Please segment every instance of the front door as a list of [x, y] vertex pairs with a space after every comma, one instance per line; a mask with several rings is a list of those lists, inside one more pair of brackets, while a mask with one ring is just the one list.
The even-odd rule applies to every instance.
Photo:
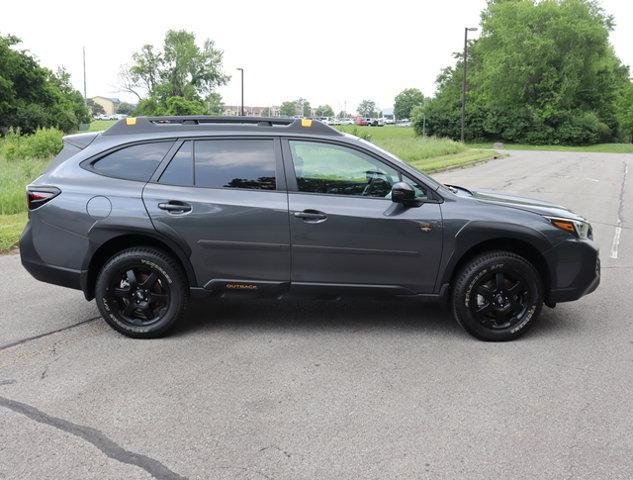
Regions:
[[[292, 286], [340, 289], [374, 289], [406, 294], [413, 293], [429, 293], [433, 291], [441, 254], [442, 240], [442, 224], [439, 204], [432, 200], [424, 185], [420, 185], [392, 166], [365, 151], [335, 143], [289, 139], [285, 148], [286, 172], [290, 183], [296, 183], [289, 193], [289, 211], [291, 231], [292, 261]], [[398, 181], [407, 181], [415, 188], [421, 204], [416, 207], [406, 207], [391, 201], [391, 186]]]
[[285, 284], [290, 280], [290, 259], [288, 207], [282, 168], [279, 140], [270, 138], [184, 140], [163, 172], [157, 172], [155, 181], [147, 184], [143, 193], [145, 205], [157, 230], [188, 245], [191, 251], [191, 261], [200, 285], [210, 289], [256, 289]]

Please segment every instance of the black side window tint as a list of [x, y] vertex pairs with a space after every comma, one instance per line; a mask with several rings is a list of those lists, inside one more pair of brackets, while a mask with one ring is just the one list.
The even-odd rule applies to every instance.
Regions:
[[162, 174], [159, 181], [159, 183], [180, 186], [193, 186], [194, 182], [193, 151], [193, 141], [186, 141], [181, 146], [170, 162], [168, 166]]
[[123, 179], [139, 181], [148, 181], [155, 170], [174, 142], [157, 142], [131, 146], [123, 148], [105, 156], [100, 159], [93, 164], [93, 168], [103, 174]]
[[194, 147], [195, 169], [195, 184], [199, 187], [222, 188], [236, 188], [274, 190], [276, 186], [276, 163], [273, 140], [263, 139], [265, 140], [220, 140], [196, 141]]

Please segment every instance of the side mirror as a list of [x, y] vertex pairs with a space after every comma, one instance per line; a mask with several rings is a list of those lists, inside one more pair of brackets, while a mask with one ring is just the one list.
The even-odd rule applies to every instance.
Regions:
[[415, 191], [413, 187], [406, 182], [397, 182], [392, 186], [391, 195], [392, 201], [397, 203], [408, 204], [414, 202], [416, 197]]

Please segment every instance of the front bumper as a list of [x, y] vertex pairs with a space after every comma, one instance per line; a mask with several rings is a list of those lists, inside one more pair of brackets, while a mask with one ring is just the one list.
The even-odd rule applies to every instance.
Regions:
[[553, 303], [574, 301], [596, 290], [600, 282], [600, 265], [599, 250], [596, 244], [590, 240], [583, 240], [571, 239], [556, 246], [550, 253], [552, 263], [555, 267], [552, 276], [552, 283], [547, 300]]

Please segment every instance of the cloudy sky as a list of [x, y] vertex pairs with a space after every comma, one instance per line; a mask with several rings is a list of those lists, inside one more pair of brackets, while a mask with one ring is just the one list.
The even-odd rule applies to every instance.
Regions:
[[[406, 87], [418, 87], [427, 95], [432, 95], [435, 79], [441, 68], [453, 62], [452, 52], [462, 49], [464, 26], [477, 26], [485, 0], [366, 1], [248, 1], [234, 0], [173, 2], [136, 0], [99, 2], [10, 0], [3, 3], [0, 13], [0, 34], [17, 34], [23, 41], [22, 48], [28, 49], [46, 66], [53, 69], [61, 65], [67, 68], [76, 87], [83, 91], [82, 46], [87, 48], [87, 96], [104, 95], [129, 100], [133, 98], [119, 91], [117, 75], [122, 65], [129, 62], [131, 55], [147, 43], [160, 45], [167, 29], [184, 29], [195, 32], [199, 39], [210, 38], [224, 51], [224, 70], [233, 77], [220, 91], [226, 104], [239, 104], [240, 92], [238, 67], [245, 68], [245, 104], [257, 106], [279, 105], [282, 101], [304, 97], [314, 106], [328, 102], [336, 110], [353, 111], [363, 98], [373, 99], [382, 108], [391, 107], [395, 95]], [[601, 0], [603, 7], [615, 17], [617, 26], [611, 37], [616, 52], [625, 64], [633, 65], [633, 2], [626, 0]]]

